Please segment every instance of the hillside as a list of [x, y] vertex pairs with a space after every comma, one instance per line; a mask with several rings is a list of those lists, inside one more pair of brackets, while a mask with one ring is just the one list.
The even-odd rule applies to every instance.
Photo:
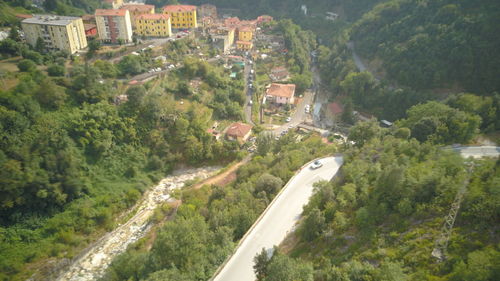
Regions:
[[356, 43], [356, 49], [364, 58], [382, 60], [382, 66], [390, 78], [401, 84], [418, 90], [438, 88], [449, 88], [458, 87], [478, 94], [487, 94], [500, 90], [500, 56], [497, 51], [500, 47], [500, 38], [497, 33], [500, 25], [500, 2], [493, 0], [476, 1], [468, 0], [455, 1], [449, 0], [432, 1], [392, 0], [378, 5], [371, 11], [365, 14], [352, 28], [351, 37]]
[[[276, 263], [282, 258], [278, 254], [265, 264], [261, 280], [313, 280], [351, 280], [492, 280], [497, 280], [500, 276], [499, 222], [500, 216], [500, 162], [493, 160], [475, 161], [472, 173], [468, 174], [463, 160], [458, 156], [426, 143], [422, 144], [415, 140], [408, 140], [397, 132], [378, 131], [362, 147], [349, 149], [345, 153], [345, 163], [341, 170], [342, 176], [332, 183], [325, 182], [317, 186], [317, 191], [305, 209], [303, 220], [296, 235], [297, 241], [289, 255], [299, 259], [290, 261], [277, 270]], [[445, 261], [439, 263], [431, 254], [445, 217], [458, 190], [469, 175], [470, 181], [453, 230]], [[285, 272], [294, 270], [294, 263], [303, 264], [311, 263], [314, 270], [310, 272], [309, 278], [283, 279], [276, 278]]]

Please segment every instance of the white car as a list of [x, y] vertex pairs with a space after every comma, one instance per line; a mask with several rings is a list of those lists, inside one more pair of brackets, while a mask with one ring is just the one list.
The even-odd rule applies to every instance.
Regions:
[[318, 160], [317, 160], [313, 162], [310, 167], [312, 169], [317, 169], [323, 166], [323, 164]]
[[291, 117], [287, 117], [286, 120], [286, 122], [290, 122], [291, 121]]

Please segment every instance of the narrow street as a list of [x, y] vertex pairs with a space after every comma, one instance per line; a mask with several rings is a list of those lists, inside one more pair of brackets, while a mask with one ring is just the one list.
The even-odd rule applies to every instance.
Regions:
[[248, 62], [248, 59], [245, 59], [245, 65], [243, 73], [244, 79], [245, 89], [246, 99], [244, 107], [245, 122], [249, 124], [255, 125], [252, 120], [252, 104], [249, 103], [252, 101], [253, 92], [253, 88], [249, 88], [249, 80], [250, 70], [252, 69], [253, 65]]

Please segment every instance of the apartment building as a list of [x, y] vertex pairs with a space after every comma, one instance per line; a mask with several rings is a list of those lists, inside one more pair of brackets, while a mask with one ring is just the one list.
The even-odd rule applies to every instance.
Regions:
[[81, 18], [64, 16], [48, 15], [33, 15], [33, 17], [24, 19], [21, 23], [22, 28], [25, 34], [26, 42], [32, 46], [36, 46], [39, 37], [43, 42], [45, 47], [48, 51], [56, 51], [54, 50], [66, 51], [71, 54], [87, 47], [87, 42], [83, 22]]
[[125, 3], [121, 8], [121, 9], [125, 9], [129, 11], [131, 19], [132, 28], [134, 29], [135, 27], [136, 22], [136, 18], [141, 15], [146, 15], [153, 14], [155, 13], [155, 9], [154, 5], [150, 5], [133, 3]]
[[172, 28], [176, 28], [180, 29], [185, 28], [197, 28], [197, 7], [192, 5], [168, 5], [163, 7], [163, 14], [167, 14], [170, 16]]
[[252, 41], [253, 37], [253, 28], [249, 26], [242, 26], [238, 28], [238, 40], [243, 41], [248, 41], [246, 42]]
[[163, 14], [144, 14], [136, 17], [135, 29], [135, 33], [139, 35], [145, 36], [158, 37], [168, 37], [172, 35], [171, 28], [171, 20], [169, 15]]
[[109, 43], [119, 43], [120, 41], [124, 43], [128, 43], [132, 42], [132, 28], [130, 14], [128, 10], [124, 9], [97, 9], [95, 13], [97, 29], [99, 38], [101, 41]]

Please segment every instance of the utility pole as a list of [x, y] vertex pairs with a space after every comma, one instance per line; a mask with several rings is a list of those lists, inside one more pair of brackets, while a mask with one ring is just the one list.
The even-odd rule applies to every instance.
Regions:
[[444, 261], [446, 258], [446, 252], [449, 240], [450, 239], [455, 220], [459, 210], [464, 194], [466, 193], [467, 187], [469, 183], [472, 170], [472, 163], [468, 162], [467, 164], [467, 175], [465, 180], [463, 184], [461, 185], [451, 206], [451, 208], [448, 214], [445, 218], [445, 221], [441, 229], [441, 232], [438, 238], [435, 242], [434, 248], [431, 254], [436, 259], [440, 262]]

